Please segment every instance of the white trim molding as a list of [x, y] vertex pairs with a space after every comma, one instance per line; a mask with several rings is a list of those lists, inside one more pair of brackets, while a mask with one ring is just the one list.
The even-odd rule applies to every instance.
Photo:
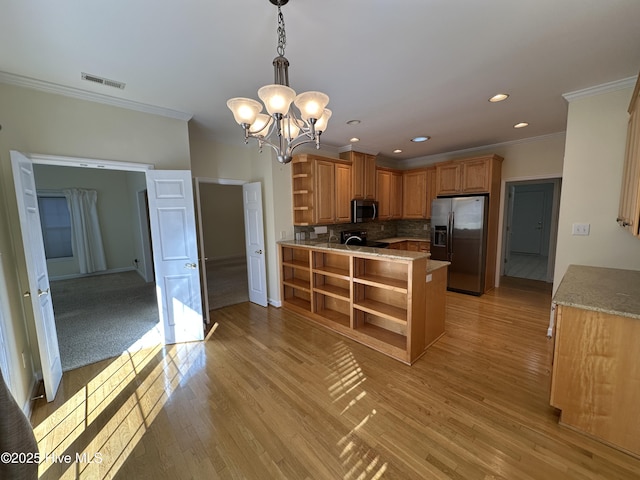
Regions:
[[637, 76], [627, 78], [598, 85], [575, 91], [562, 94], [563, 97], [568, 103], [579, 99], [596, 95], [608, 93], [628, 88], [633, 88], [637, 80]]
[[193, 116], [193, 114], [159, 106], [146, 104], [130, 100], [88, 91], [66, 86], [0, 71], [0, 83], [29, 88], [36, 90], [94, 102], [141, 112], [175, 119], [185, 121], [189, 121]]
[[112, 160], [103, 160], [74, 157], [59, 156], [39, 154], [29, 154], [28, 157], [32, 160], [34, 164], [43, 164], [69, 167], [92, 168], [107, 170], [119, 170], [145, 172], [154, 169], [154, 165], [150, 164], [127, 162], [123, 162]]

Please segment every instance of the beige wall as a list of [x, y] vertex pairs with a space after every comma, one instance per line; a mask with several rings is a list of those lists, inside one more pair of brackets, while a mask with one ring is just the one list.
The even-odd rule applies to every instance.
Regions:
[[[640, 270], [640, 240], [632, 236], [616, 224], [620, 196], [628, 117], [627, 110], [633, 89], [629, 88], [609, 93], [574, 100], [569, 104], [563, 186], [560, 210], [559, 229], [554, 285], [555, 292], [569, 264], [576, 264], [636, 270]], [[572, 236], [571, 231], [573, 223], [590, 223], [590, 236]]]
[[[31, 306], [22, 299], [21, 292], [28, 289], [26, 270], [15, 197], [9, 151], [18, 150], [22, 152], [153, 164], [158, 169], [190, 169], [190, 159], [187, 123], [182, 121], [8, 85], [0, 84], [0, 191], [0, 253], [2, 257], [0, 287], [4, 290], [2, 297], [9, 301], [1, 306], [6, 323], [5, 334], [9, 339], [8, 352], [12, 370], [13, 392], [20, 405], [27, 405], [39, 366]], [[22, 351], [27, 356], [27, 366], [23, 369], [21, 355]]]
[[226, 185], [211, 183], [200, 183], [200, 198], [205, 256], [208, 260], [222, 259], [232, 257], [245, 256], [245, 239], [242, 185]]
[[[97, 204], [99, 220], [108, 271], [113, 270], [119, 271], [134, 268], [133, 260], [137, 257], [134, 242], [134, 230], [137, 207], [134, 196], [129, 192], [129, 176], [137, 176], [145, 180], [145, 173], [46, 165], [35, 165], [34, 170], [37, 189], [61, 191], [66, 188], [80, 188], [96, 190], [98, 200]], [[46, 262], [50, 279], [80, 274], [78, 260], [74, 259], [66, 261], [55, 260]]]
[[[247, 182], [261, 182], [262, 186], [268, 298], [271, 304], [280, 305], [280, 295], [277, 259], [277, 241], [283, 237], [293, 238], [293, 228], [291, 190], [290, 165], [282, 165], [277, 162], [271, 148], [265, 147], [262, 153], [258, 153], [257, 144], [253, 140], [247, 145], [234, 146], [217, 143], [198, 134], [198, 129], [190, 124], [190, 145], [192, 160], [192, 174], [197, 177], [212, 179], [223, 179]], [[239, 128], [238, 135], [243, 135]]]

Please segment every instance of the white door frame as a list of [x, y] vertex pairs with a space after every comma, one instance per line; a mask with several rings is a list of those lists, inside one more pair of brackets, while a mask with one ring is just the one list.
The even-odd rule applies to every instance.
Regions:
[[[203, 183], [217, 184], [226, 185], [236, 185], [241, 186], [248, 183], [253, 183], [248, 181], [232, 179], [221, 178], [201, 177], [195, 177], [196, 184]], [[198, 218], [199, 225], [198, 226], [200, 231], [202, 232], [202, 225], [201, 220], [202, 219]], [[198, 188], [198, 197], [196, 200], [197, 204], [200, 205], [199, 190]], [[245, 221], [245, 238], [247, 231], [247, 226]], [[266, 283], [266, 277], [267, 273], [265, 267], [265, 285]], [[251, 260], [247, 257], [247, 263]], [[249, 265], [246, 266], [249, 268]]]
[[560, 198], [562, 177], [557, 174], [529, 177], [519, 177], [507, 179], [502, 179], [501, 186], [501, 198], [503, 199], [499, 223], [499, 229], [501, 233], [499, 240], [496, 271], [495, 287], [499, 286], [500, 276], [504, 274], [504, 259], [508, 257], [508, 253], [507, 249], [509, 245], [507, 228], [508, 224], [509, 206], [509, 199], [507, 189], [507, 185], [518, 184], [553, 183], [554, 185], [552, 205], [549, 249], [549, 253], [547, 271], [547, 282], [552, 282], [553, 278], [555, 263], [555, 257], [557, 240]]

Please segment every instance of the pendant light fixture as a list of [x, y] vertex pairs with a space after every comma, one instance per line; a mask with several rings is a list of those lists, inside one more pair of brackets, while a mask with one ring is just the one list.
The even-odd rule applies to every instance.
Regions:
[[[237, 97], [228, 100], [227, 105], [232, 112], [236, 121], [244, 130], [245, 144], [249, 138], [256, 138], [261, 152], [264, 143], [273, 148], [280, 163], [287, 164], [292, 160], [293, 150], [304, 143], [316, 142], [316, 148], [320, 149], [320, 136], [325, 129], [332, 112], [326, 108], [330, 98], [322, 92], [312, 91], [297, 94], [289, 85], [288, 72], [289, 62], [284, 56], [286, 41], [285, 23], [280, 7], [287, 4], [289, 0], [268, 0], [278, 8], [278, 34], [277, 57], [273, 60], [274, 72], [274, 84], [263, 86], [258, 91], [258, 95], [264, 104], [268, 114], [261, 113], [264, 105], [253, 99]], [[292, 103], [298, 108], [298, 114], [294, 110]]]

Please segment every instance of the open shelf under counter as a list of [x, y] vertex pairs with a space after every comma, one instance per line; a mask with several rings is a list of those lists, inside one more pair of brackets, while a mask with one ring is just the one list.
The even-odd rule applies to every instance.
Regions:
[[[317, 323], [406, 364], [413, 364], [444, 332], [444, 309], [447, 270], [445, 265], [438, 265], [435, 273], [427, 268], [429, 254], [423, 253], [324, 243], [281, 241], [280, 246], [283, 298], [283, 307], [292, 309]], [[307, 291], [307, 277], [310, 285]]]

